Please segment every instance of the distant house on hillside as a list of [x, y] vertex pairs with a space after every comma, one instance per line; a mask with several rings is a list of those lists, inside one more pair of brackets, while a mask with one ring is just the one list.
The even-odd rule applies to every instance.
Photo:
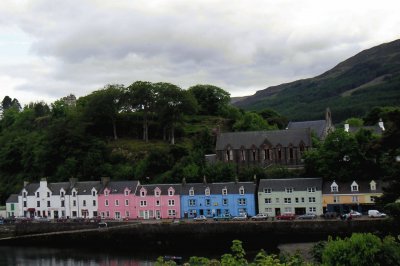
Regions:
[[322, 140], [326, 138], [327, 135], [331, 132], [335, 130], [332, 120], [331, 113], [329, 108], [327, 108], [325, 114], [325, 120], [306, 121], [296, 122], [289, 122], [287, 129], [299, 129], [310, 128], [312, 132], [316, 134], [317, 137]]
[[216, 149], [216, 157], [217, 161], [237, 163], [236, 164], [242, 167], [249, 166], [260, 166], [265, 167], [272, 165], [299, 166], [303, 164], [302, 159], [303, 153], [312, 147], [310, 128], [298, 128], [300, 129], [286, 130], [263, 131], [241, 132], [232, 132], [222, 133], [217, 136]]
[[380, 135], [382, 135], [385, 130], [384, 124], [381, 118], [378, 123], [374, 126], [360, 126], [362, 127], [356, 126], [350, 126], [349, 124], [345, 124], [344, 126], [344, 130], [347, 132], [351, 133], [355, 133], [362, 129], [368, 130], [375, 134]]

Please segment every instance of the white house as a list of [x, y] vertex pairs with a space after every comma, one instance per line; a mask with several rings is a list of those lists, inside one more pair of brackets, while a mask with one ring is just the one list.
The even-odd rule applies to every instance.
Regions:
[[7, 200], [6, 203], [6, 217], [8, 218], [17, 216], [19, 214], [18, 205], [18, 194], [11, 194]]

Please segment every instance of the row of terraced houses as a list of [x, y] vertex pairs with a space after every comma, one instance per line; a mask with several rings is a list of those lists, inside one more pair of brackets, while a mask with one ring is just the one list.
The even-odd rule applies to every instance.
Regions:
[[7, 216], [36, 217], [45, 217], [56, 219], [61, 217], [72, 218], [80, 217], [84, 218], [101, 217], [107, 219], [156, 219], [191, 218], [201, 215], [212, 217], [228, 214], [235, 216], [245, 214], [252, 216], [258, 213], [264, 213], [271, 217], [287, 212], [298, 214], [313, 213], [320, 215], [327, 211], [334, 211], [340, 213], [356, 210], [363, 212], [375, 208], [375, 199], [382, 195], [382, 184], [380, 180], [356, 181], [342, 183], [333, 181], [325, 182], [318, 178], [261, 179], [258, 183], [252, 182], [235, 182], [213, 183], [188, 183], [184, 181], [180, 184], [158, 184], [144, 185], [137, 181], [110, 181], [108, 177], [98, 181], [90, 181], [82, 182], [71, 178], [69, 182], [49, 183], [44, 177], [39, 183], [25, 183], [20, 193], [11, 195], [6, 204]]

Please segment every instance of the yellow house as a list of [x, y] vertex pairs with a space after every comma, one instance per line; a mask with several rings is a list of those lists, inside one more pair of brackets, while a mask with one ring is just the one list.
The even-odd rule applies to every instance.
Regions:
[[323, 185], [322, 203], [324, 212], [329, 212], [346, 213], [353, 210], [363, 213], [368, 211], [370, 209], [376, 209], [375, 199], [383, 195], [382, 186], [382, 182], [379, 180], [369, 180], [371, 181], [364, 180], [356, 181], [347, 182], [325, 181]]

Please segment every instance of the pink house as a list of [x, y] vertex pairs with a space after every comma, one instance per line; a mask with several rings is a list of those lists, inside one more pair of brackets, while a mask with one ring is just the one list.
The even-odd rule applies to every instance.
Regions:
[[136, 212], [137, 214], [135, 203], [135, 194], [137, 189], [139, 185], [139, 181], [114, 181], [110, 182], [103, 182], [104, 186], [98, 195], [98, 212], [102, 218], [109, 219], [136, 219], [137, 217]]
[[180, 218], [180, 191], [181, 185], [171, 184], [157, 184], [153, 185], [143, 185], [139, 186], [136, 192], [136, 203], [137, 211], [136, 215], [141, 219], [155, 219], [176, 218]]

